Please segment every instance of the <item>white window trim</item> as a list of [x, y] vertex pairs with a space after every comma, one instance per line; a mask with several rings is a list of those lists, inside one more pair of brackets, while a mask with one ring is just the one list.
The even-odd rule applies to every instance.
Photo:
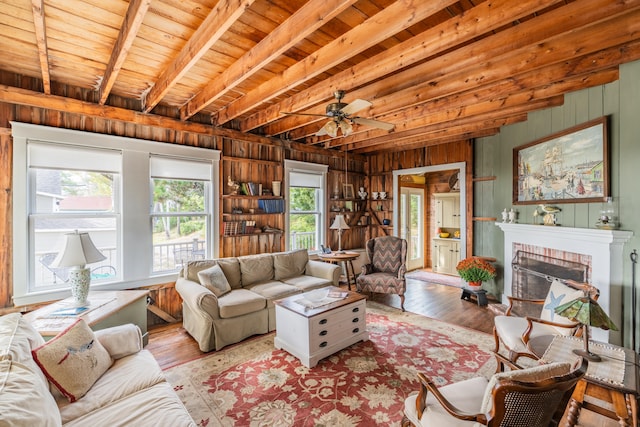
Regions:
[[[327, 183], [328, 165], [319, 164], [292, 160], [284, 160], [284, 174], [285, 178], [284, 187], [285, 204], [289, 207], [289, 193], [290, 173], [294, 172], [322, 174], [322, 188], [323, 196], [321, 202], [321, 219], [320, 236], [321, 240], [318, 244], [326, 241], [326, 226], [325, 226], [327, 215]], [[285, 230], [286, 234], [285, 245], [286, 250], [290, 250], [290, 235], [289, 212], [285, 216]], [[317, 253], [321, 252], [318, 249]]]
[[[71, 294], [69, 290], [46, 291], [29, 293], [28, 280], [29, 259], [28, 222], [28, 165], [27, 144], [29, 140], [41, 142], [121, 150], [123, 154], [121, 208], [122, 222], [120, 264], [122, 268], [122, 282], [92, 285], [93, 290], [109, 290], [128, 289], [173, 281], [178, 277], [176, 273], [151, 276], [150, 259], [141, 261], [135, 254], [148, 252], [151, 244], [150, 217], [149, 154], [156, 154], [209, 161], [212, 165], [211, 192], [209, 199], [212, 218], [208, 239], [212, 256], [216, 257], [219, 251], [218, 226], [215, 213], [219, 211], [218, 200], [219, 183], [220, 151], [159, 142], [15, 122], [11, 122], [13, 141], [13, 281], [14, 305], [18, 306], [65, 298]], [[146, 230], [142, 236], [140, 230]]]

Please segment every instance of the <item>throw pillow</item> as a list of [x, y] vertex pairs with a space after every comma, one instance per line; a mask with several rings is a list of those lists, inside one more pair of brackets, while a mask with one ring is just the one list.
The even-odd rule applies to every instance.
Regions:
[[220, 297], [231, 291], [231, 287], [220, 265], [217, 264], [212, 267], [198, 272], [198, 277], [201, 284], [205, 287], [213, 292], [216, 297]]
[[53, 385], [72, 402], [73, 402], [85, 395], [93, 385], [114, 362], [108, 352], [96, 338], [93, 332], [83, 319], [79, 318], [72, 325], [49, 341], [36, 349], [32, 350], [33, 358]]
[[[562, 324], [569, 324], [576, 323], [566, 318], [555, 314], [555, 308], [563, 304], [584, 296], [584, 291], [570, 287], [557, 280], [554, 280], [551, 285], [543, 306], [542, 312], [540, 318], [546, 320]], [[560, 333], [567, 334], [571, 333], [570, 329], [562, 328], [557, 329], [565, 329], [559, 331]]]
[[239, 262], [242, 275], [242, 286], [246, 288], [251, 285], [258, 283], [262, 283], [274, 279], [274, 271], [273, 256], [270, 254], [262, 254], [258, 255], [249, 255], [238, 257]]
[[278, 253], [273, 255], [274, 271], [275, 271], [274, 276], [275, 280], [281, 280], [299, 276], [304, 274], [308, 259], [308, 253], [307, 249], [294, 250], [296, 251]]

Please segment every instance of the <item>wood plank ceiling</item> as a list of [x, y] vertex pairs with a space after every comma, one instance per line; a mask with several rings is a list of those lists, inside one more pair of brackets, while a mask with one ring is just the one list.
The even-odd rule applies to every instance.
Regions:
[[[617, 80], [619, 64], [640, 59], [640, 1], [584, 0], [460, 0], [89, 0], [3, 0], [0, 6], [0, 70], [41, 80], [41, 91], [26, 90], [16, 85], [0, 85], [0, 102], [38, 106], [146, 124], [195, 129], [212, 129], [212, 134], [273, 137], [359, 153], [406, 149], [495, 134], [502, 125], [525, 120], [528, 112], [562, 104], [564, 93]], [[373, 103], [356, 115], [395, 124], [391, 131], [355, 124], [352, 135], [315, 136], [328, 120], [325, 116], [283, 115], [283, 111], [322, 115], [337, 89], [346, 90], [345, 104], [359, 98]], [[80, 102], [62, 86], [94, 90], [94, 102]], [[115, 99], [129, 99], [128, 108], [122, 107]]]

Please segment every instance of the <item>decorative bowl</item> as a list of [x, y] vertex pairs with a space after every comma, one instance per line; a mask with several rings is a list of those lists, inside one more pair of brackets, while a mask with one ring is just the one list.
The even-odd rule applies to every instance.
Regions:
[[442, 238], [448, 238], [450, 235], [450, 233], [446, 232], [442, 232], [438, 235]]
[[319, 302], [326, 298], [328, 291], [327, 289], [318, 289], [305, 293], [304, 297], [308, 300], [314, 303]]

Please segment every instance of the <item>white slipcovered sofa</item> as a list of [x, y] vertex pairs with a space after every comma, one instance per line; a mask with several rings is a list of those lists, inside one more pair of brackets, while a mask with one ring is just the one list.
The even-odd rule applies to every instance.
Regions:
[[[171, 386], [166, 380], [158, 364], [149, 351], [142, 349], [142, 336], [139, 328], [132, 324], [96, 331], [95, 334], [85, 325], [84, 338], [89, 334], [89, 345], [72, 345], [65, 343], [68, 361], [74, 357], [93, 363], [93, 356], [87, 353], [99, 346], [102, 353], [107, 352], [107, 370], [91, 380], [88, 391], [72, 398], [62, 394], [41, 369], [38, 350], [44, 348], [45, 341], [20, 313], [13, 313], [0, 317], [0, 426], [90, 426], [94, 427], [139, 426], [196, 426]], [[87, 372], [73, 368], [67, 375], [81, 381], [86, 380]], [[47, 345], [54, 342], [54, 337]]]
[[309, 260], [307, 249], [294, 251], [195, 261], [191, 261], [182, 269], [176, 282], [176, 289], [183, 300], [183, 326], [198, 343], [201, 351], [219, 350], [228, 345], [239, 342], [253, 335], [266, 333], [275, 330], [275, 307], [273, 301], [293, 295], [332, 285], [338, 286], [341, 270], [339, 266], [319, 261]]

